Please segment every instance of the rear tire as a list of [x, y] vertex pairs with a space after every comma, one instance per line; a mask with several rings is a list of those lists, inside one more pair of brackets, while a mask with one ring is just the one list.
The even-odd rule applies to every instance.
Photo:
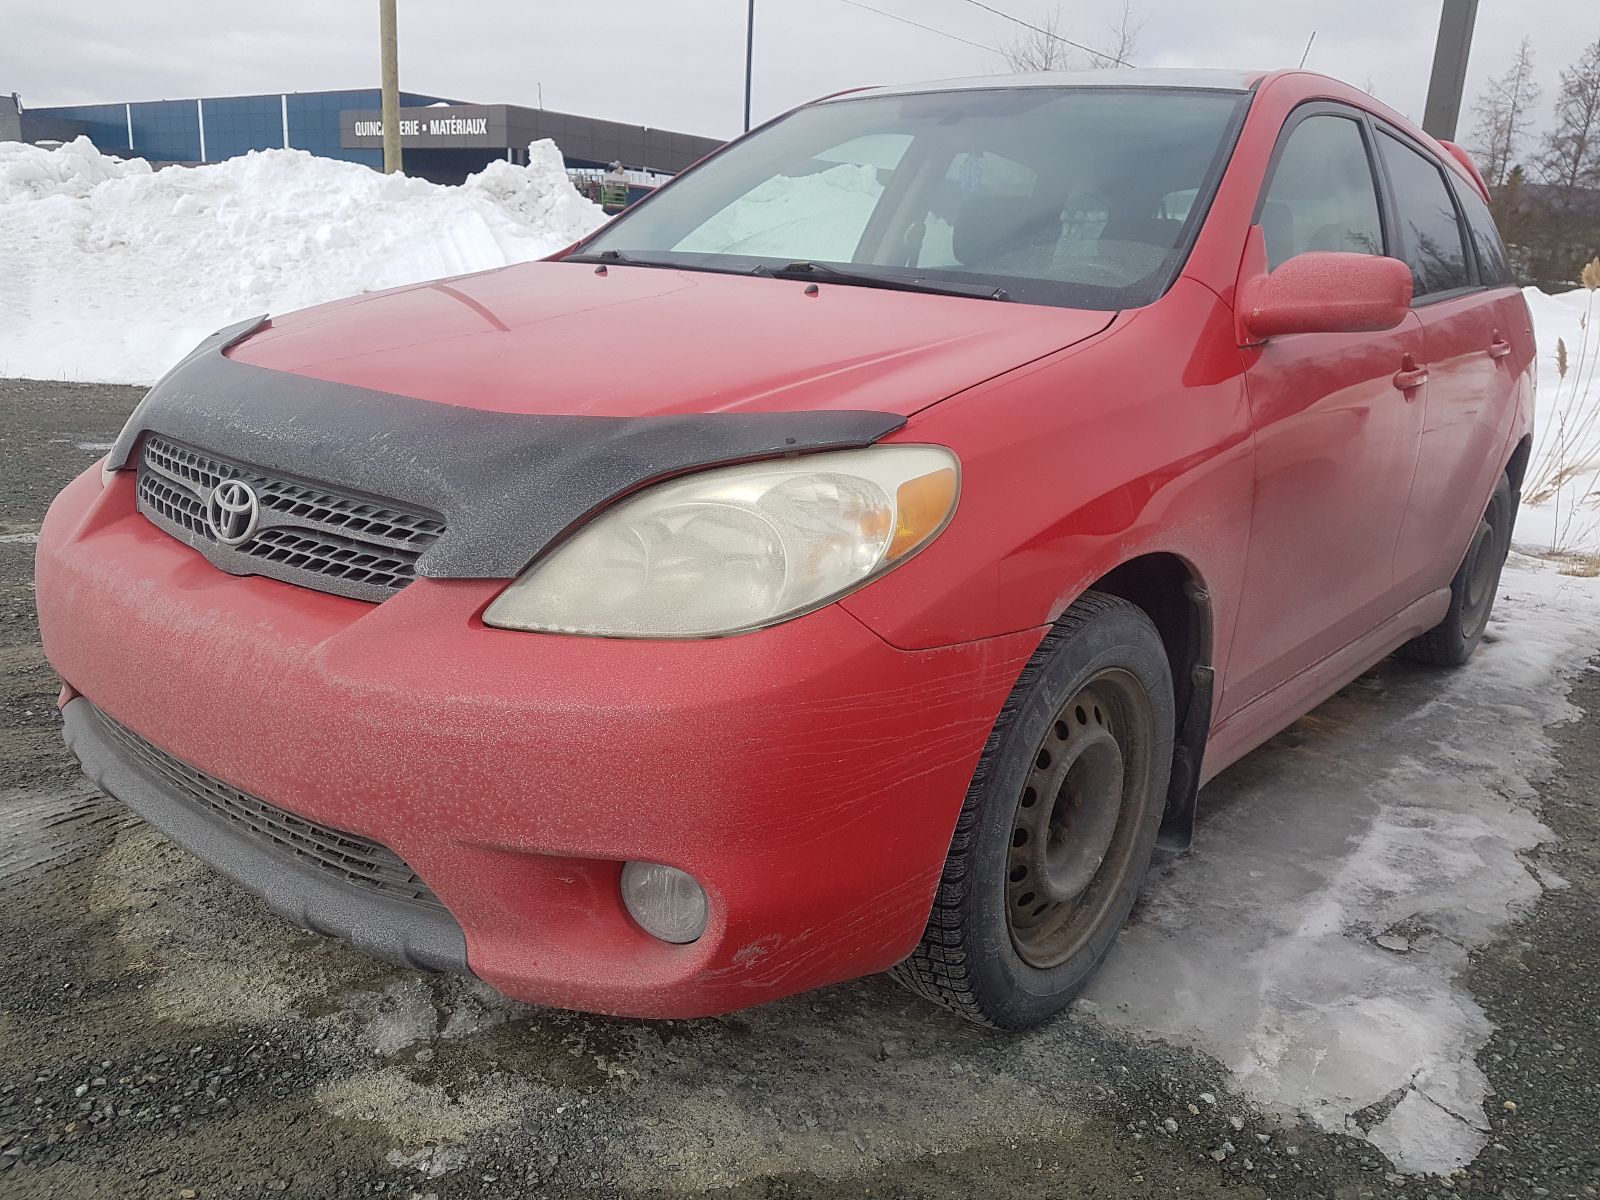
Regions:
[[1452, 667], [1466, 664], [1480, 643], [1492, 613], [1504, 563], [1508, 555], [1517, 507], [1509, 480], [1503, 475], [1476, 530], [1466, 555], [1450, 585], [1451, 599], [1448, 613], [1437, 626], [1402, 646], [1398, 652], [1402, 657], [1427, 664]]
[[1067, 610], [1024, 668], [989, 737], [963, 806], [922, 943], [893, 973], [913, 991], [979, 1024], [1015, 1030], [1044, 1020], [1069, 1004], [1099, 966], [1128, 915], [1147, 871], [1163, 813], [1173, 753], [1174, 701], [1170, 666], [1159, 634], [1143, 610], [1119, 598], [1090, 591]]

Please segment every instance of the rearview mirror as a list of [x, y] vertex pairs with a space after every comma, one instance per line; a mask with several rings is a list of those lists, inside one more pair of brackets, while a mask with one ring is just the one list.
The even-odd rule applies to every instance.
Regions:
[[1403, 322], [1412, 300], [1412, 273], [1406, 264], [1394, 258], [1347, 252], [1308, 252], [1289, 259], [1276, 269], [1246, 282], [1239, 295], [1239, 319], [1252, 344], [1276, 336], [1295, 333], [1373, 332], [1391, 329]]

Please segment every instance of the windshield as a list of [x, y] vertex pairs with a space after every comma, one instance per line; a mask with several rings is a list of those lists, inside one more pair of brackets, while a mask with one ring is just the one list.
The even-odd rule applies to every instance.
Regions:
[[1230, 91], [1104, 87], [1026, 88], [954, 91], [827, 101], [798, 110], [724, 151], [604, 228], [580, 253], [702, 269], [749, 272], [808, 262], [844, 267], [854, 276], [999, 287], [1012, 300], [1106, 310], [1143, 305], [1158, 297], [1176, 275], [1229, 152], [1247, 95]]

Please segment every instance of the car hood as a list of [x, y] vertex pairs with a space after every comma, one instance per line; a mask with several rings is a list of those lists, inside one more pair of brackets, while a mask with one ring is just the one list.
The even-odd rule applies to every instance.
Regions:
[[803, 282], [671, 269], [536, 262], [358, 297], [282, 316], [228, 352], [237, 362], [451, 405], [530, 415], [656, 416], [730, 411], [757, 412], [851, 409], [907, 414], [1107, 328], [1115, 314], [821, 283], [813, 295]]

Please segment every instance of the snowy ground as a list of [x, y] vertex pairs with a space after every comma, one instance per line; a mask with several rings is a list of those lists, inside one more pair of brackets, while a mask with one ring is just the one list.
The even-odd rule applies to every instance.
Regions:
[[153, 171], [146, 162], [106, 157], [82, 138], [55, 151], [0, 142], [0, 376], [149, 384], [215, 328], [265, 312], [284, 312], [352, 294], [540, 258], [570, 244], [602, 223], [604, 213], [573, 189], [554, 143], [533, 143], [528, 167], [496, 161], [460, 187], [447, 187], [291, 150], [261, 151], [214, 165]]
[[1534, 455], [1524, 490], [1526, 504], [1518, 521], [1518, 542], [1533, 550], [1600, 556], [1600, 293], [1581, 289], [1551, 297], [1531, 288], [1524, 290], [1535, 324], [1539, 347], [1538, 427]]
[[1551, 563], [1516, 556], [1508, 567], [1487, 643], [1466, 671], [1452, 675], [1388, 664], [1300, 722], [1280, 753], [1252, 756], [1206, 792], [1222, 806], [1203, 828], [1195, 857], [1168, 873], [1088, 994], [1104, 1020], [1118, 1027], [1200, 1046], [1230, 1068], [1243, 1092], [1271, 1109], [1301, 1114], [1328, 1131], [1358, 1133], [1405, 1170], [1443, 1173], [1472, 1160], [1487, 1143], [1487, 1079], [1474, 1061], [1493, 1028], [1461, 979], [1469, 954], [1561, 880], [1540, 871], [1538, 847], [1552, 837], [1526, 803], [1550, 765], [1545, 728], [1571, 713], [1558, 682], [1562, 668], [1600, 652], [1600, 580], [1563, 575]]

